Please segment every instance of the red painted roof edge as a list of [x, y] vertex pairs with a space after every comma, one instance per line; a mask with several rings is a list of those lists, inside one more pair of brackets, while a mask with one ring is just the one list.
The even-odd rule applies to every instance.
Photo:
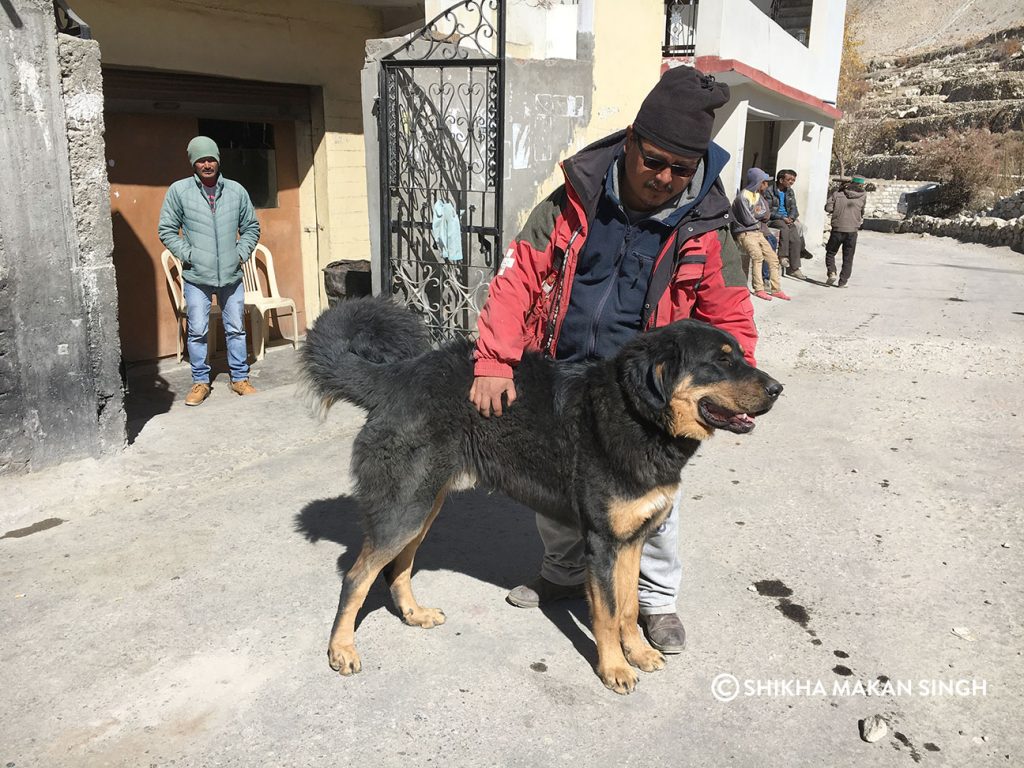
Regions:
[[[792, 100], [805, 104], [838, 121], [843, 116], [843, 112], [833, 105], [819, 99], [804, 91], [788, 85], [749, 65], [734, 59], [722, 59], [716, 56], [700, 56], [693, 60], [693, 67], [706, 74], [715, 74], [723, 72], [734, 71], [755, 83]], [[669, 67], [666, 60], [662, 67], [663, 71]]]

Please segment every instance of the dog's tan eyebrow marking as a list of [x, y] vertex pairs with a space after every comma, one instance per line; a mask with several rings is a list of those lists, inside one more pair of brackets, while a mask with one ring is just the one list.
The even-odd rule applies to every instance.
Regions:
[[728, 345], [727, 343], [722, 345], [722, 351], [726, 354], [732, 354], [733, 352], [733, 348], [729, 343]]

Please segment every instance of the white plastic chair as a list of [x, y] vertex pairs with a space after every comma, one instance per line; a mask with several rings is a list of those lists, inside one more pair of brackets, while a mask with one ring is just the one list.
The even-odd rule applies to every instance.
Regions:
[[[171, 295], [178, 327], [177, 338], [177, 362], [182, 361], [187, 343], [187, 322], [188, 318], [187, 307], [184, 296], [182, 270], [181, 262], [166, 248], [161, 255], [161, 260]], [[216, 350], [216, 320], [220, 317], [221, 311], [219, 306], [211, 303], [209, 328], [207, 336], [207, 354], [208, 360]]]
[[[264, 356], [267, 343], [269, 339], [269, 326], [267, 320], [267, 313], [284, 309], [290, 309], [293, 323], [293, 336], [290, 340], [297, 349], [298, 332], [297, 309], [293, 299], [280, 296], [271, 252], [263, 244], [257, 244], [252, 255], [243, 265], [243, 279], [245, 294], [245, 304], [254, 311], [250, 313], [253, 330], [253, 339], [252, 344], [254, 359], [261, 360]], [[258, 261], [263, 261], [266, 276], [266, 291], [260, 280]]]

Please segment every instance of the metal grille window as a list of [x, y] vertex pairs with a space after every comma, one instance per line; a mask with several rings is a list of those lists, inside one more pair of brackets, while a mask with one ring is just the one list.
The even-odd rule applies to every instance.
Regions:
[[665, 7], [666, 25], [665, 38], [663, 48], [663, 56], [668, 57], [694, 56], [698, 8], [698, 0], [668, 0]]

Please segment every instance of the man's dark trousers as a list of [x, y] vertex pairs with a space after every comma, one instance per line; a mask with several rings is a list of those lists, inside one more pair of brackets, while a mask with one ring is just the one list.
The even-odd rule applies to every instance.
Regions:
[[801, 253], [803, 249], [803, 241], [798, 223], [788, 224], [783, 219], [775, 219], [768, 225], [780, 229], [778, 253], [780, 259], [789, 259], [789, 266], [786, 271], [791, 272], [801, 269]]
[[844, 285], [848, 280], [851, 274], [857, 240], [858, 232], [838, 232], [832, 229], [826, 247], [826, 268], [828, 273], [836, 273], [835, 256], [841, 245], [843, 253], [843, 260], [842, 267], [839, 277], [839, 282]]

